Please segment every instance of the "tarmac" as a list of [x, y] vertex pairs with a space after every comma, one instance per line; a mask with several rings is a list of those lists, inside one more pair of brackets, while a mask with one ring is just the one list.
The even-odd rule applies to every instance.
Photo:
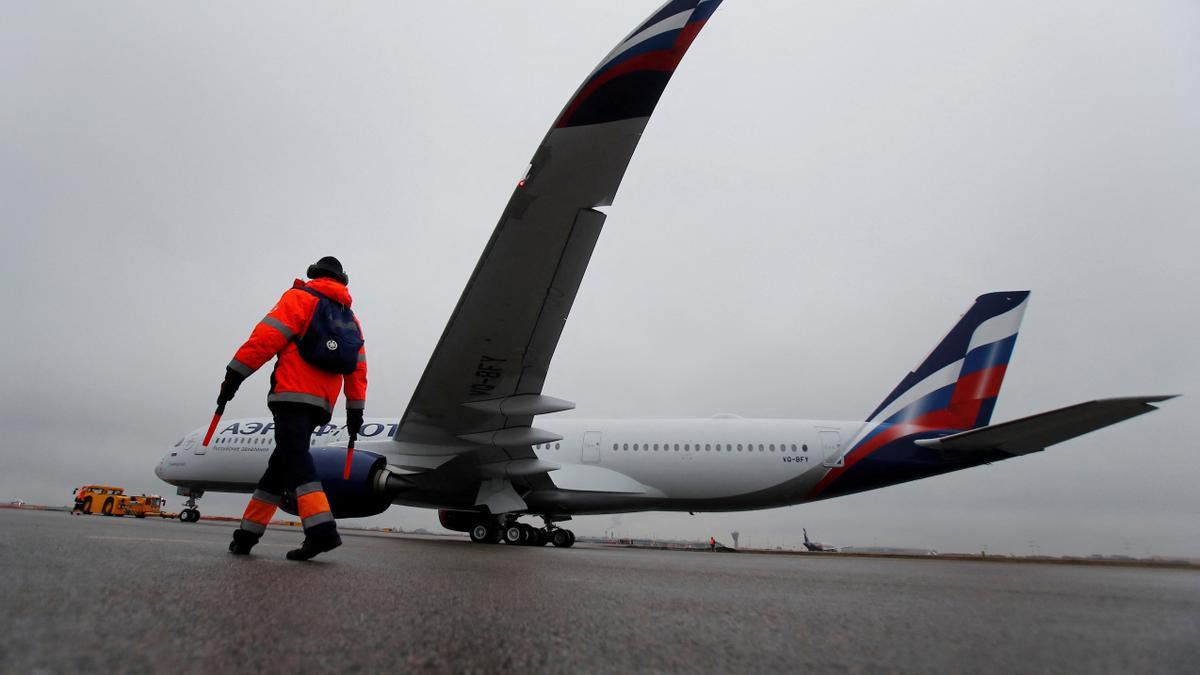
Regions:
[[226, 553], [232, 524], [143, 520], [0, 508], [0, 672], [374, 672], [388, 670], [447, 673], [542, 672], [827, 672], [1013, 673], [1196, 672], [1200, 664], [1200, 572], [1189, 570], [983, 562], [636, 550], [588, 546], [563, 549], [471, 544], [464, 539], [345, 532], [343, 547], [305, 564], [283, 560], [302, 535], [288, 527], [271, 531], [249, 559]]

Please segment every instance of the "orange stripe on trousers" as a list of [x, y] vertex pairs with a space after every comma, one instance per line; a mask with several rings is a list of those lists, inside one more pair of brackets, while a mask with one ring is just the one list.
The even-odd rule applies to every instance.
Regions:
[[254, 498], [250, 499], [243, 516], [243, 519], [264, 525], [269, 524], [274, 515], [277, 507]]
[[299, 516], [303, 519], [323, 512], [327, 512], [331, 510], [324, 491], [316, 491], [297, 498]]

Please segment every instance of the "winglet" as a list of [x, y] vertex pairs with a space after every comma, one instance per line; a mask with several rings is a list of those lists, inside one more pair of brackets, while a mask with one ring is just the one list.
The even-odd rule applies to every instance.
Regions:
[[609, 53], [585, 81], [564, 109], [554, 126], [560, 128], [605, 123], [650, 116], [675, 70], [690, 46], [722, 0], [672, 0], [664, 5]]

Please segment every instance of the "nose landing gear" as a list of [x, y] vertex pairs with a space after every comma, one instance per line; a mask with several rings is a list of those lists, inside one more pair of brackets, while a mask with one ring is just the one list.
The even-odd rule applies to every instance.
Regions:
[[179, 513], [179, 518], [182, 522], [189, 523], [197, 522], [200, 518], [200, 513], [197, 507], [196, 500], [204, 495], [204, 491], [202, 490], [181, 487], [177, 489], [177, 494], [188, 497], [184, 504], [185, 508]]

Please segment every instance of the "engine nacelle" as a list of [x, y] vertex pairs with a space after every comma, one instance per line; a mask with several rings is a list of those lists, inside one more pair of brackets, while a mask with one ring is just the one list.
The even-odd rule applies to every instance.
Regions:
[[[373, 516], [383, 512], [391, 505], [391, 497], [387, 488], [387, 479], [390, 473], [386, 468], [385, 457], [374, 453], [357, 450], [352, 454], [350, 479], [343, 479], [346, 454], [346, 448], [318, 447], [310, 450], [317, 476], [321, 482], [335, 519]], [[294, 495], [285, 494], [280, 507], [287, 513], [298, 515]]]

